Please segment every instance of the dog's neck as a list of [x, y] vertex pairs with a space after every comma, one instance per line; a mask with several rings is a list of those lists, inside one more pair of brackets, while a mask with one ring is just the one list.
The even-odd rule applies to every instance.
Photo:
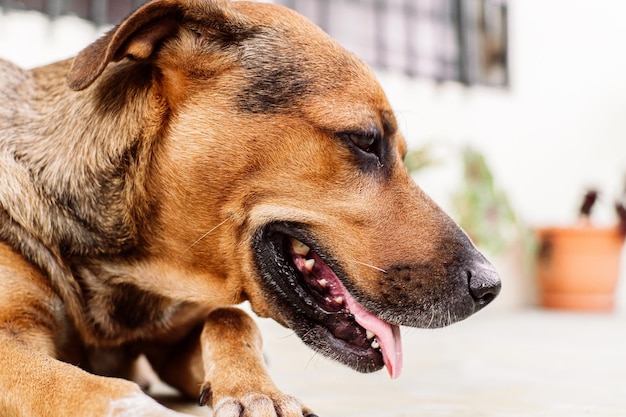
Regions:
[[147, 68], [128, 62], [110, 65], [103, 75], [87, 90], [74, 92], [62, 81], [72, 62], [65, 61], [29, 71], [0, 62], [0, 97], [6, 97], [4, 111], [9, 111], [0, 120], [0, 240], [7, 242], [47, 274], [72, 315], [80, 315], [80, 285], [73, 276], [78, 260], [105, 256], [112, 259], [134, 254], [142, 242], [138, 224], [148, 225], [152, 223], [141, 219], [151, 215], [146, 185], [150, 170], [153, 147], [159, 138], [166, 109], [154, 87], [152, 75]]
[[0, 95], [19, 94], [19, 100], [7, 100], [15, 104], [10, 118], [0, 118], [8, 126], [0, 125], [3, 136], [0, 142], [0, 239], [7, 241], [40, 267], [52, 275], [58, 264], [71, 268], [72, 258], [119, 254], [133, 251], [140, 239], [136, 224], [142, 223], [138, 217], [149, 215], [145, 186], [153, 143], [157, 140], [163, 108], [151, 86], [152, 76], [140, 67], [129, 62], [112, 65], [88, 90], [73, 92], [63, 81], [71, 62], [66, 61], [27, 72], [15, 67], [8, 67], [8, 82], [0, 83]]
[[35, 69], [18, 86], [29, 94], [31, 106], [15, 109], [12, 126], [2, 127], [4, 137], [0, 145], [0, 155], [4, 159], [2, 181], [7, 183], [0, 187], [0, 204], [12, 220], [47, 246], [70, 255], [86, 255], [92, 253], [113, 253], [128, 249], [137, 238], [136, 233], [128, 224], [128, 218], [132, 219], [146, 207], [147, 201], [137, 201], [138, 190], [144, 187], [145, 173], [137, 169], [149, 169], [149, 164], [140, 164], [141, 159], [149, 159], [152, 142], [161, 127], [156, 122], [163, 118], [154, 116], [162, 111], [150, 87], [151, 75], [136, 67], [133, 71], [123, 72], [128, 63], [113, 66], [88, 90], [76, 92], [59, 83], [71, 63], [67, 61], [44, 68]]

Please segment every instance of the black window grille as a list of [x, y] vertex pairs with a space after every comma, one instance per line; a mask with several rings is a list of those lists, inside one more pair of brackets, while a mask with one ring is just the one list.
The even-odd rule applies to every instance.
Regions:
[[481, 84], [495, 86], [509, 86], [507, 25], [508, 17], [507, 0], [278, 0], [277, 2], [300, 12], [313, 21], [333, 37], [373, 66], [385, 70], [400, 71], [410, 76], [426, 77], [440, 81], [457, 81], [466, 85]]
[[[497, 86], [509, 86], [507, 23], [508, 19], [507, 0], [274, 0], [305, 15], [345, 46], [374, 67], [385, 70], [400, 71], [410, 76], [426, 77], [440, 81], [457, 81], [466, 85], [479, 84]], [[91, 20], [97, 24], [116, 23], [146, 0], [0, 0], [0, 6], [4, 8], [32, 9], [42, 11], [53, 17], [66, 14], [73, 14]]]

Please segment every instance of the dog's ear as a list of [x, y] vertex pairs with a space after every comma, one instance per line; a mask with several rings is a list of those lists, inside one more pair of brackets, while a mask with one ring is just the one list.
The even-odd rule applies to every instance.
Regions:
[[[81, 51], [75, 58], [67, 77], [69, 87], [74, 90], [82, 90], [90, 86], [101, 74], [110, 62], [128, 58], [136, 60], [144, 60], [150, 58], [164, 40], [177, 33], [182, 23], [188, 18], [194, 20], [199, 18], [209, 25], [219, 27], [228, 26], [227, 20], [231, 18], [226, 0], [204, 0], [183, 2], [179, 0], [153, 0], [142, 6], [117, 26], [93, 43]], [[196, 6], [196, 10], [191, 10], [192, 6]]]

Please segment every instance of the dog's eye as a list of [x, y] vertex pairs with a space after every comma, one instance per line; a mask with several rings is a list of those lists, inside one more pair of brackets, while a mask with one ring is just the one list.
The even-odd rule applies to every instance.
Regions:
[[346, 133], [345, 136], [348, 139], [358, 148], [363, 151], [369, 153], [376, 153], [378, 150], [378, 145], [380, 141], [380, 134], [377, 130], [371, 129], [373, 130], [369, 130], [361, 132], [354, 132]]

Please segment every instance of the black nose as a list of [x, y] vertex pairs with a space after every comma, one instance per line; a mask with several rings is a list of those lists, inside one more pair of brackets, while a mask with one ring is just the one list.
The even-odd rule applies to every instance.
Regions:
[[480, 310], [492, 301], [499, 293], [501, 289], [501, 281], [499, 275], [491, 265], [481, 263], [473, 266], [467, 270], [469, 290], [476, 303], [476, 311]]

